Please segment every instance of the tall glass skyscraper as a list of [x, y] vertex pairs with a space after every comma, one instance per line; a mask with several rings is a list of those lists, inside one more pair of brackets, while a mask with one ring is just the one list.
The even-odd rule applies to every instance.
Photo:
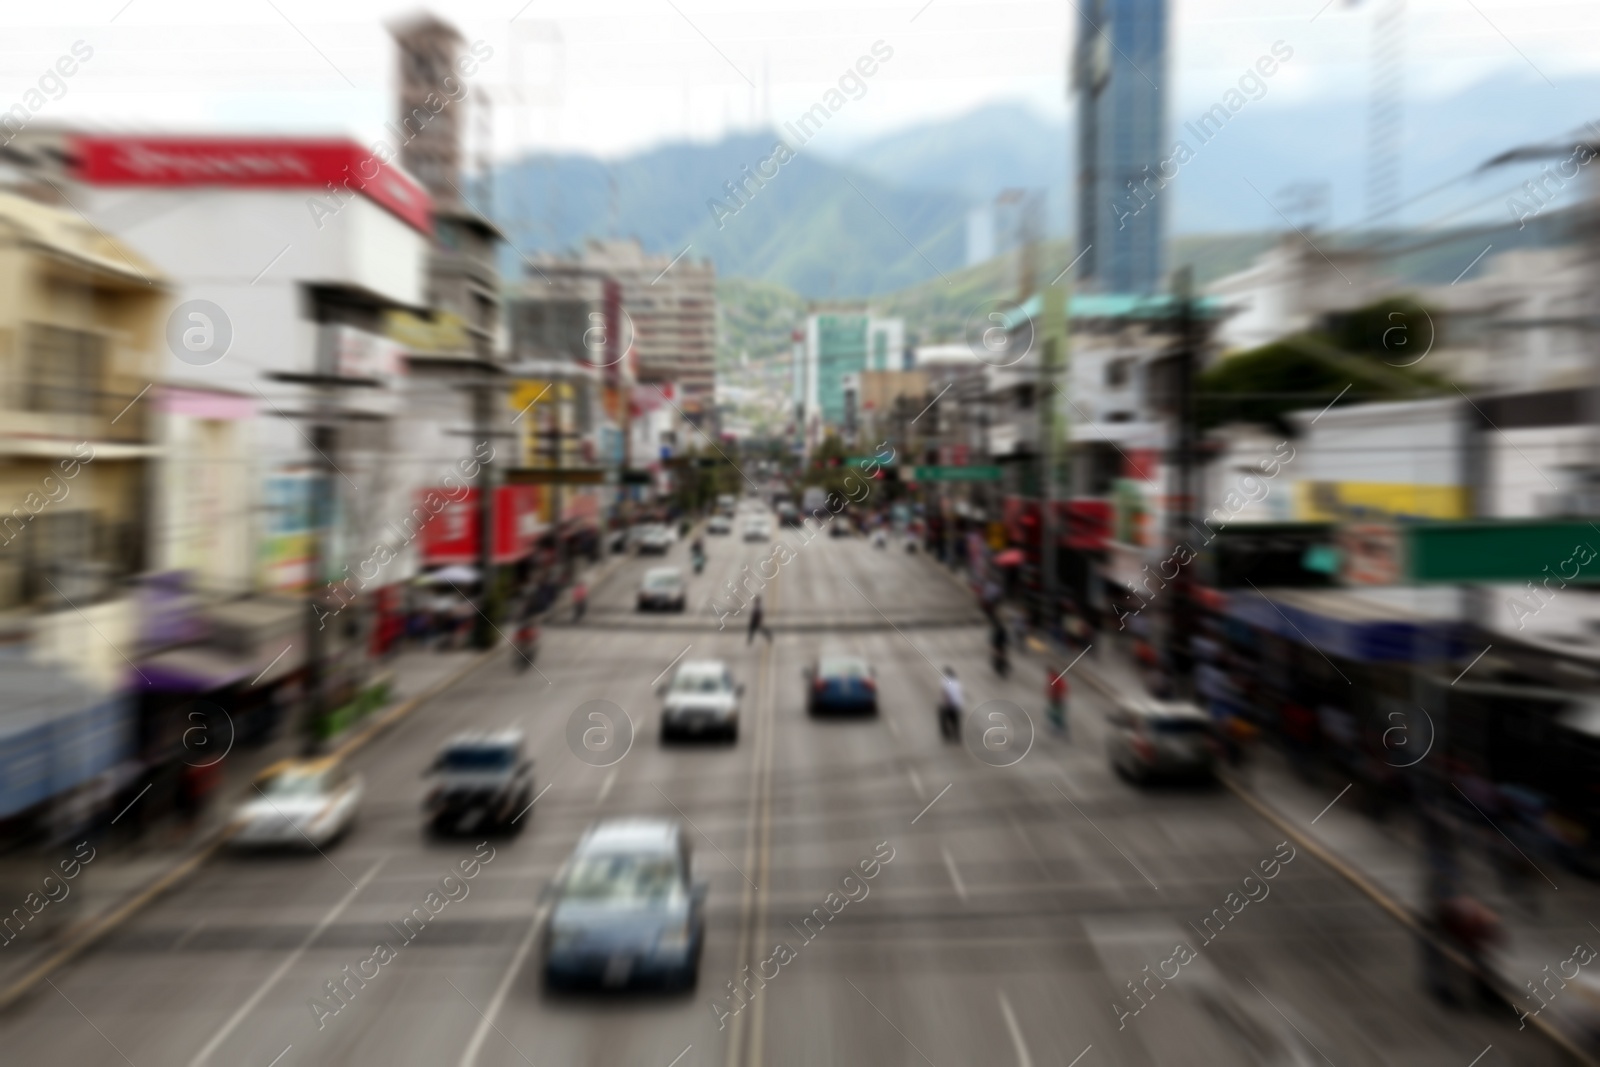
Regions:
[[1173, 190], [1158, 191], [1157, 167], [1171, 149], [1166, 139], [1168, 0], [1075, 0], [1079, 15], [1072, 81], [1077, 97], [1077, 143], [1076, 174], [1078, 251], [1090, 246], [1077, 272], [1085, 287], [1105, 292], [1147, 294], [1164, 289], [1166, 216]]

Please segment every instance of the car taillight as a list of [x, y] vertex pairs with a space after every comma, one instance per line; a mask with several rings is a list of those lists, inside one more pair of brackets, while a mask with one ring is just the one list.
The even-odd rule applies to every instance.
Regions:
[[870, 691], [874, 691], [875, 693], [876, 685], [875, 680], [871, 678], [866, 678], [862, 679], [863, 685]]
[[819, 692], [823, 691], [826, 687], [826, 681], [821, 678], [817, 678], [813, 684], [814, 691]]
[[1150, 760], [1155, 756], [1155, 748], [1148, 739], [1137, 735], [1132, 739], [1131, 746], [1134, 751], [1141, 759]]

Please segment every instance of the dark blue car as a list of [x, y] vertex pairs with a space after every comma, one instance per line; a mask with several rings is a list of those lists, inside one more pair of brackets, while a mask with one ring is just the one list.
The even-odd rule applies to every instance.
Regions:
[[616, 989], [640, 985], [687, 991], [696, 985], [704, 934], [704, 887], [690, 882], [690, 848], [681, 827], [675, 821], [654, 819], [604, 821], [589, 830], [578, 844], [562, 880], [554, 887], [555, 897], [545, 933], [543, 970], [546, 986], [557, 989], [582, 986]]
[[831, 655], [823, 655], [804, 672], [808, 687], [808, 710], [810, 714], [845, 713], [873, 715], [877, 714], [877, 691], [874, 671], [866, 661], [858, 657]]

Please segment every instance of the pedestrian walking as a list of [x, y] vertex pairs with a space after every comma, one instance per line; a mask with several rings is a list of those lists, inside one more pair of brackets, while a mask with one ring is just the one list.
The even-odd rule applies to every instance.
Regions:
[[1069, 695], [1069, 688], [1066, 678], [1066, 667], [1055, 671], [1055, 664], [1050, 669], [1053, 673], [1046, 679], [1047, 720], [1053, 729], [1070, 741], [1070, 732], [1067, 717], [1067, 703]]
[[752, 642], [759, 631], [770, 643], [772, 639], [771, 631], [763, 625], [763, 608], [761, 595], [757, 594], [751, 604], [750, 624], [747, 636], [747, 646]]

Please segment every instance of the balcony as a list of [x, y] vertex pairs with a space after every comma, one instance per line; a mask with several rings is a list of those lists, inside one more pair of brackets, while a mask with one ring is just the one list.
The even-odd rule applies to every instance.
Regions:
[[0, 438], [23, 439], [53, 438], [95, 442], [109, 442], [138, 445], [150, 443], [150, 394], [139, 391], [106, 391], [38, 381], [26, 381], [17, 384], [12, 391], [12, 401], [5, 410], [0, 410]]

